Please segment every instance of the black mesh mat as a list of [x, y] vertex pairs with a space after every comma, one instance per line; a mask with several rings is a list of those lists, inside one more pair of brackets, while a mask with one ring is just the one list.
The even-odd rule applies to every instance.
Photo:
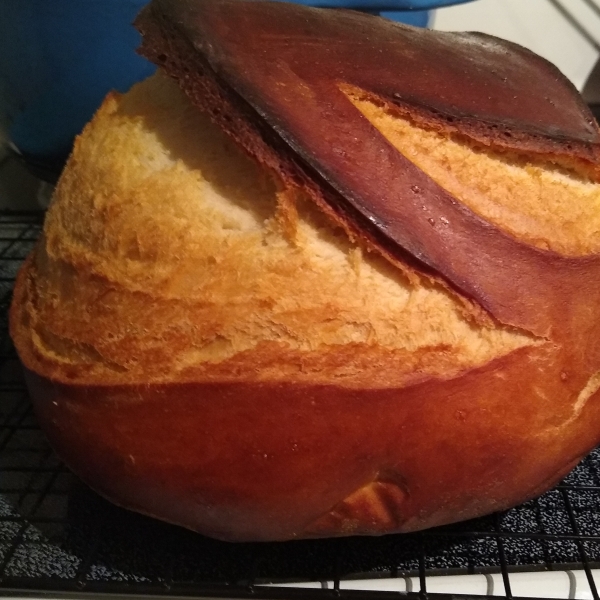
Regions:
[[[231, 544], [219, 542], [116, 508], [85, 487], [57, 460], [37, 425], [22, 380], [20, 366], [8, 337], [6, 314], [16, 270], [39, 236], [42, 214], [0, 214], [0, 595], [35, 590], [147, 594], [246, 597], [387, 597], [387, 592], [353, 592], [340, 588], [340, 581], [352, 577], [396, 577], [409, 575], [418, 577], [421, 589], [406, 596], [442, 598], [435, 594], [427, 594], [427, 578], [439, 574], [502, 573], [505, 597], [511, 597], [509, 573], [524, 570], [583, 569], [587, 574], [593, 598], [599, 598], [589, 569], [600, 566], [600, 451], [593, 452], [556, 488], [540, 498], [504, 513], [449, 527], [410, 535], [262, 544]], [[265, 588], [259, 583], [321, 580], [323, 589]]]

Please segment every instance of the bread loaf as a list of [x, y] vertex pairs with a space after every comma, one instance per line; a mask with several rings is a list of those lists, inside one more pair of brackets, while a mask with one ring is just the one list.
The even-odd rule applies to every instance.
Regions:
[[136, 20], [143, 37], [142, 54], [160, 65], [157, 74], [122, 95], [111, 93], [77, 142], [56, 190], [39, 243], [19, 273], [9, 322], [39, 420], [60, 457], [91, 487], [118, 504], [224, 540], [268, 540], [413, 531], [505, 509], [549, 489], [600, 441], [600, 132], [578, 94], [554, 67], [521, 47], [480, 34], [454, 34], [415, 29], [359, 13], [247, 0], [153, 0]]

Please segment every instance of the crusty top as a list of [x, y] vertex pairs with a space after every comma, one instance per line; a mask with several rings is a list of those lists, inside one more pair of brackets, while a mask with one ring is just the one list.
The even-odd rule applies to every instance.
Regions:
[[413, 285], [377, 253], [364, 253], [339, 228], [335, 228], [309, 198], [295, 197], [294, 214], [284, 220], [282, 183], [260, 167], [189, 101], [174, 81], [160, 70], [123, 95], [111, 94], [77, 140], [46, 217], [42, 239], [19, 278], [15, 296], [12, 333], [25, 365], [58, 381], [115, 384], [245, 380], [311, 382], [357, 388], [402, 386], [432, 377], [448, 377], [471, 370], [524, 347], [535, 346], [538, 340], [505, 327], [476, 328], [464, 315], [459, 302], [439, 286]]
[[563, 328], [572, 332], [572, 323], [591, 311], [600, 264], [595, 256], [569, 256], [530, 244], [482, 217], [453, 196], [395, 148], [354, 106], [348, 94], [358, 91], [372, 100], [431, 127], [459, 134], [475, 142], [503, 150], [514, 151], [597, 178], [600, 137], [592, 116], [572, 86], [549, 62], [516, 45], [479, 34], [451, 34], [415, 29], [351, 11], [327, 11], [286, 4], [235, 0], [154, 0], [135, 22], [144, 37], [141, 52], [162, 66], [176, 80], [196, 105], [210, 113], [216, 123], [261, 162], [279, 172], [286, 180], [302, 184], [325, 211], [341, 221], [353, 237], [364, 239], [393, 259], [448, 285], [501, 322], [545, 337]]
[[[482, 131], [491, 123], [468, 116], [451, 124], [435, 115], [431, 106], [402, 103], [394, 94], [393, 64], [386, 67], [387, 92], [380, 81], [360, 79], [376, 53], [374, 32], [381, 27], [381, 54], [396, 43], [412, 59], [425, 50], [420, 36], [437, 36], [365, 16], [241, 0], [227, 13], [228, 0], [171, 3], [155, 0], [137, 19], [144, 38], [143, 52], [162, 66], [158, 75], [121, 96], [111, 95], [79, 138], [58, 186], [38, 248], [19, 284], [16, 305], [27, 305], [20, 318], [15, 310], [12, 330], [21, 351], [31, 345], [31, 365], [56, 377], [138, 382], [177, 377], [265, 376], [264, 364], [277, 364], [273, 376], [306, 371], [306, 355], [315, 359], [314, 377], [321, 381], [335, 378], [339, 364], [361, 384], [373, 380], [362, 361], [375, 348], [379, 358], [366, 360], [386, 386], [424, 372], [448, 375], [486, 362], [524, 345], [543, 343], [565, 350], [584, 379], [596, 372], [600, 363], [600, 325], [595, 317], [600, 301], [600, 218], [600, 186], [587, 178], [599, 144], [583, 141], [587, 111], [574, 91], [558, 75], [547, 82], [576, 114], [561, 142], [533, 119], [512, 120], [511, 139], [498, 135], [486, 146], [477, 145], [469, 119]], [[458, 58], [444, 67], [448, 73], [470, 78], [464, 36], [457, 36]], [[531, 77], [543, 80], [554, 68], [532, 56]], [[357, 54], [351, 24], [361, 25], [369, 52]], [[442, 66], [423, 63], [420, 69], [437, 73], [439, 89], [445, 90]], [[235, 31], [258, 41], [254, 50], [241, 45]], [[491, 61], [503, 43], [477, 49]], [[508, 63], [530, 56], [516, 48], [509, 53]], [[270, 43], [286, 51], [265, 52]], [[405, 356], [420, 357], [417, 369]], [[357, 362], [349, 371], [347, 353]], [[282, 348], [294, 355], [284, 362]], [[264, 358], [259, 369], [256, 347]], [[396, 51], [400, 71], [405, 62]]]

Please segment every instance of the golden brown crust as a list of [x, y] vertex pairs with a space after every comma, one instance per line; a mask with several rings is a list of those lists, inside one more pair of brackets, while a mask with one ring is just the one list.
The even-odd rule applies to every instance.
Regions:
[[[10, 324], [40, 420], [57, 452], [89, 484], [114, 502], [225, 540], [269, 540], [416, 530], [500, 510], [536, 495], [556, 481], [600, 439], [600, 323], [595, 317], [600, 301], [600, 255], [572, 256], [538, 248], [465, 206], [398, 151], [352, 104], [343, 90], [348, 85], [430, 127], [500, 149], [507, 148], [590, 174], [598, 170], [599, 135], [589, 113], [567, 82], [548, 64], [516, 46], [486, 37], [416, 31], [350, 12], [333, 13], [274, 3], [221, 0], [155, 0], [137, 21], [144, 36], [143, 53], [162, 65], [191, 99], [275, 181], [272, 204], [263, 205], [247, 239], [229, 237], [219, 217], [205, 219], [206, 201], [192, 191], [203, 170], [165, 138], [156, 145], [141, 135], [161, 135], [151, 109], [142, 114], [126, 110], [139, 105], [140, 88], [123, 100], [111, 96], [76, 145], [50, 211], [43, 238], [17, 278]], [[314, 240], [337, 225], [347, 233], [339, 248], [319, 262], [305, 257], [323, 248]], [[351, 272], [375, 267], [360, 254], [372, 250], [384, 257], [393, 272], [362, 281]], [[101, 147], [120, 148], [119, 135], [139, 165], [107, 159]], [[164, 193], [174, 211], [157, 219]], [[377, 320], [364, 304], [376, 306], [381, 331], [366, 331]], [[191, 109], [185, 103], [171, 115], [185, 120]], [[321, 229], [313, 204], [331, 219]], [[352, 330], [347, 339], [338, 338], [337, 324]], [[412, 306], [397, 310], [382, 297]], [[310, 198], [312, 209], [304, 210], [299, 196]], [[369, 280], [382, 298], [369, 298]], [[331, 305], [323, 301], [324, 290], [333, 289]], [[299, 302], [288, 307], [296, 284]], [[474, 318], [467, 323], [460, 302]], [[245, 260], [253, 248], [256, 266]], [[427, 327], [413, 325], [421, 316]]]
[[585, 384], [578, 375], [561, 377], [561, 370], [571, 371], [559, 348], [548, 344], [520, 350], [450, 381], [432, 380], [400, 389], [369, 388], [350, 390], [331, 385], [306, 385], [295, 382], [234, 382], [112, 387], [54, 384], [29, 372], [28, 379], [37, 412], [55, 449], [87, 483], [115, 502], [216, 537], [229, 540], [271, 540], [415, 530], [473, 517], [509, 507], [541, 492], [565, 474], [596, 442], [600, 405], [597, 394], [580, 404], [575, 399]]

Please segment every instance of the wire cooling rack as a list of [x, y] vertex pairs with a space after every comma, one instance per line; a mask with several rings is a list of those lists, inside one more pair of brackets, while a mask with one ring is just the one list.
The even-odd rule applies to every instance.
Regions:
[[[6, 315], [16, 271], [41, 232], [42, 213], [0, 213], [0, 595], [89, 593], [248, 598], [365, 598], [373, 600], [400, 596], [410, 598], [466, 598], [465, 594], [432, 594], [433, 583], [445, 576], [471, 575], [488, 581], [484, 593], [516, 599], [515, 584], [524, 574], [563, 574], [570, 581], [565, 597], [599, 598], [594, 579], [594, 569], [600, 567], [600, 451], [593, 452], [561, 484], [538, 499], [501, 514], [417, 534], [264, 544], [231, 544], [219, 542], [118, 508], [103, 500], [78, 481], [55, 456], [38, 427], [22, 379], [20, 365], [9, 338]], [[395, 594], [376, 590], [381, 589], [396, 590]], [[549, 596], [558, 597], [555, 589]]]

